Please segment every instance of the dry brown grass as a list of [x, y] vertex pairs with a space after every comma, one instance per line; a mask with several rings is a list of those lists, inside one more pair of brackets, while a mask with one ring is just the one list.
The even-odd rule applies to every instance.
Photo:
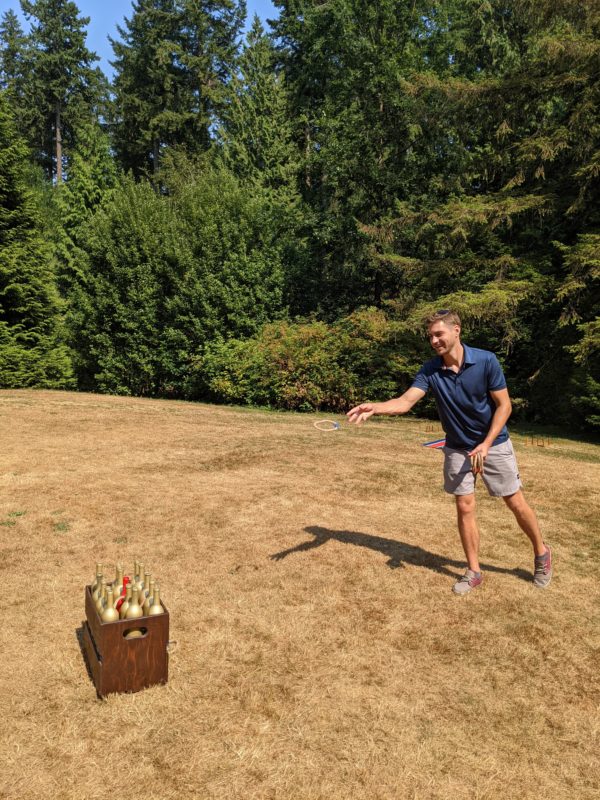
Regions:
[[[50, 392], [4, 391], [0, 393], [1, 705], [0, 798], [12, 799], [135, 797], [190, 800], [407, 800], [511, 798], [596, 800], [600, 793], [598, 602], [598, 491], [600, 464], [596, 446], [554, 439], [550, 448], [526, 447], [518, 435], [514, 439], [527, 491], [555, 553], [557, 575], [546, 593], [532, 589], [530, 548], [502, 503], [478, 492], [485, 584], [468, 598], [455, 598], [449, 589], [464, 565], [451, 500], [441, 490], [441, 454], [419, 446], [434, 435], [412, 419], [374, 421], [361, 428], [320, 434], [310, 416], [264, 413], [192, 404]], [[169, 685], [99, 701], [85, 668], [76, 633], [83, 619], [83, 591], [97, 561], [130, 563], [139, 555], [160, 575], [176, 647], [171, 657]]]

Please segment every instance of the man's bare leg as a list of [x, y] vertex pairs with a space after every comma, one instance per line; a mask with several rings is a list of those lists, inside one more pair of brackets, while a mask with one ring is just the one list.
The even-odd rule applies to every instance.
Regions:
[[507, 505], [513, 513], [520, 527], [530, 540], [532, 544], [536, 556], [543, 556], [546, 552], [546, 547], [544, 544], [536, 515], [525, 499], [521, 489], [514, 494], [503, 498]]
[[469, 568], [474, 572], [480, 572], [479, 557], [478, 559], [480, 536], [475, 513], [475, 494], [468, 495], [459, 495], [455, 496], [459, 531], [462, 544]]

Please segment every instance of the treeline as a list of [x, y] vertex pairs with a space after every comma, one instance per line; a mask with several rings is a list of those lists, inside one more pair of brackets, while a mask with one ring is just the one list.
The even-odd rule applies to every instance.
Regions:
[[503, 360], [518, 412], [527, 419], [591, 429], [600, 425], [600, 10], [593, 0], [438, 0], [378, 0], [274, 0], [279, 14], [266, 31], [256, 17], [244, 38], [244, 0], [136, 0], [112, 44], [114, 76], [109, 84], [86, 45], [87, 20], [70, 0], [20, 0], [31, 29], [24, 33], [13, 10], [3, 14], [0, 24], [0, 386], [77, 387], [93, 391], [268, 405], [281, 408], [342, 410], [358, 399], [387, 397], [403, 391], [430, 350], [422, 330], [423, 315], [437, 308], [455, 307], [463, 316], [466, 342], [495, 350]]

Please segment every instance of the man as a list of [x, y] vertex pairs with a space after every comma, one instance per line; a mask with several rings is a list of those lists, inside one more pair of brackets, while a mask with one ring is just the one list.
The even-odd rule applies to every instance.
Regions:
[[410, 388], [400, 397], [382, 403], [363, 403], [350, 410], [347, 415], [350, 422], [360, 424], [375, 414], [397, 415], [407, 413], [431, 389], [434, 394], [446, 440], [444, 451], [444, 490], [455, 496], [459, 533], [469, 568], [452, 589], [456, 594], [465, 595], [483, 582], [478, 556], [480, 539], [475, 512], [475, 491], [476, 473], [480, 473], [490, 495], [502, 497], [534, 548], [534, 587], [547, 588], [552, 576], [551, 548], [543, 542], [536, 516], [524, 497], [516, 460], [506, 426], [512, 407], [501, 366], [493, 353], [463, 345], [460, 338], [461, 324], [458, 314], [450, 310], [440, 310], [426, 319], [429, 341], [438, 355], [423, 365]]

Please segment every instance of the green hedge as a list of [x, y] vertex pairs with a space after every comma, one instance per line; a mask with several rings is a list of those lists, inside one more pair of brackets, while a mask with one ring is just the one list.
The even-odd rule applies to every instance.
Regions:
[[[242, 404], [257, 405], [290, 410], [319, 410], [344, 411], [360, 400], [392, 397], [407, 388], [421, 363], [422, 340], [410, 333], [402, 332], [399, 323], [389, 320], [383, 311], [375, 309], [360, 310], [330, 325], [320, 321], [294, 322], [281, 321], [266, 325], [253, 339], [221, 341], [209, 344], [202, 356], [196, 359], [187, 388], [187, 398]], [[403, 339], [403, 347], [398, 347], [400, 335]]]

